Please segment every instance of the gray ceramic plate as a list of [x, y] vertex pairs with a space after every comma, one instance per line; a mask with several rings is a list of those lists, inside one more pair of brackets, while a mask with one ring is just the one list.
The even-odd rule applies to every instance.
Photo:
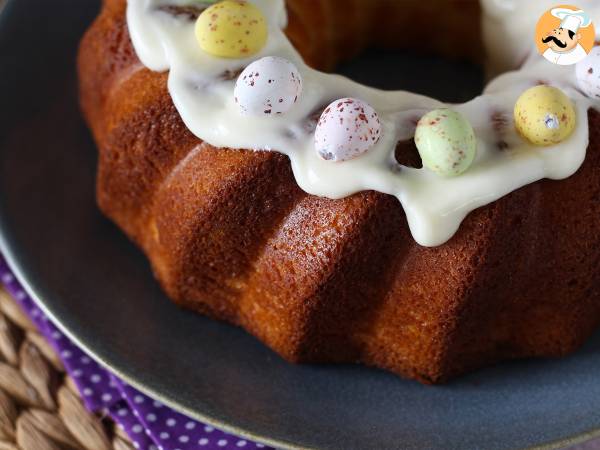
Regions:
[[[95, 0], [12, 0], [0, 17], [0, 246], [24, 284], [65, 331], [100, 360], [138, 388], [191, 415], [228, 430], [281, 447], [344, 448], [468, 449], [473, 448], [498, 449], [518, 448], [549, 443], [554, 448], [593, 434], [600, 423], [600, 335], [574, 356], [558, 361], [529, 361], [506, 364], [464, 377], [444, 387], [426, 387], [379, 371], [350, 366], [290, 366], [241, 330], [179, 310], [170, 304], [154, 282], [144, 257], [94, 207], [95, 149], [77, 109], [74, 63], [78, 39], [99, 8]], [[421, 89], [418, 69], [430, 74], [432, 68], [451, 83], [453, 96], [468, 96], [478, 89], [479, 76], [470, 68], [423, 60], [413, 66], [403, 65], [404, 78], [386, 79], [396, 61], [373, 53], [366, 57], [383, 66], [378, 71], [365, 71], [365, 59], [343, 69], [371, 83]], [[444, 92], [451, 90], [431, 82]]]

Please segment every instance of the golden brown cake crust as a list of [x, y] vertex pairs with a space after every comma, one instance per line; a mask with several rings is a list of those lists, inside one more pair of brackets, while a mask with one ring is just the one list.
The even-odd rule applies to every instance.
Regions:
[[[563, 355], [577, 348], [597, 328], [600, 314], [600, 114], [590, 110], [590, 144], [585, 164], [568, 180], [536, 182], [470, 214], [453, 240], [438, 248], [419, 247], [410, 236], [403, 210], [394, 197], [367, 191], [338, 201], [306, 195], [295, 183], [287, 157], [278, 153], [214, 148], [193, 136], [182, 123], [166, 89], [167, 74], [150, 72], [140, 64], [130, 42], [125, 19], [125, 0], [105, 0], [102, 12], [81, 43], [78, 61], [81, 105], [99, 149], [97, 196], [100, 208], [145, 251], [164, 290], [177, 304], [241, 326], [292, 362], [335, 362], [358, 361], [428, 383], [442, 382], [452, 376], [506, 358]], [[290, 34], [304, 56], [323, 67], [362, 48], [366, 42], [350, 41], [345, 51], [338, 50], [343, 36], [321, 37], [320, 46], [327, 56], [319, 62], [303, 23], [320, 20], [326, 25], [333, 0], [318, 2], [308, 12], [300, 0], [289, 0]], [[368, 25], [353, 16], [347, 20], [357, 31]]]

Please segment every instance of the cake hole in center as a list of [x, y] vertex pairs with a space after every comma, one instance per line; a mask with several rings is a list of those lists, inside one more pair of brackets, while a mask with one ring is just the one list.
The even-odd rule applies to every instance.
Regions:
[[421, 55], [413, 52], [398, 50], [383, 50], [373, 49], [365, 52], [349, 61], [340, 64], [335, 71], [365, 85], [381, 89], [392, 90], [404, 90], [428, 96], [444, 102], [459, 103], [468, 101], [481, 94], [484, 86], [484, 75], [482, 66], [469, 62], [448, 60], [440, 57], [428, 55]]

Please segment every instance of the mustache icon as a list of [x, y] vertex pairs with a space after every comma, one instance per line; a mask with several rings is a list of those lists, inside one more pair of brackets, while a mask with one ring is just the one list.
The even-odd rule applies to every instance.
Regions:
[[567, 44], [566, 43], [561, 41], [557, 38], [554, 36], [549, 36], [547, 37], [542, 39], [542, 42], [545, 43], [552, 41], [560, 48], [566, 48], [567, 46]]

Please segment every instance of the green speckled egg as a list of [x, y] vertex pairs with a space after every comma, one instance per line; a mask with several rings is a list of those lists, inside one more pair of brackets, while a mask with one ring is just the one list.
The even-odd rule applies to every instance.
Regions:
[[515, 106], [514, 113], [515, 126], [520, 135], [536, 146], [548, 146], [558, 144], [570, 136], [576, 126], [576, 113], [571, 101], [560, 89], [550, 86], [541, 85], [529, 89], [520, 96]]
[[470, 123], [458, 112], [448, 109], [436, 109], [423, 116], [418, 122], [415, 134], [415, 143], [425, 167], [443, 176], [457, 176], [467, 170], [471, 165], [476, 155], [477, 143], [474, 131]]

